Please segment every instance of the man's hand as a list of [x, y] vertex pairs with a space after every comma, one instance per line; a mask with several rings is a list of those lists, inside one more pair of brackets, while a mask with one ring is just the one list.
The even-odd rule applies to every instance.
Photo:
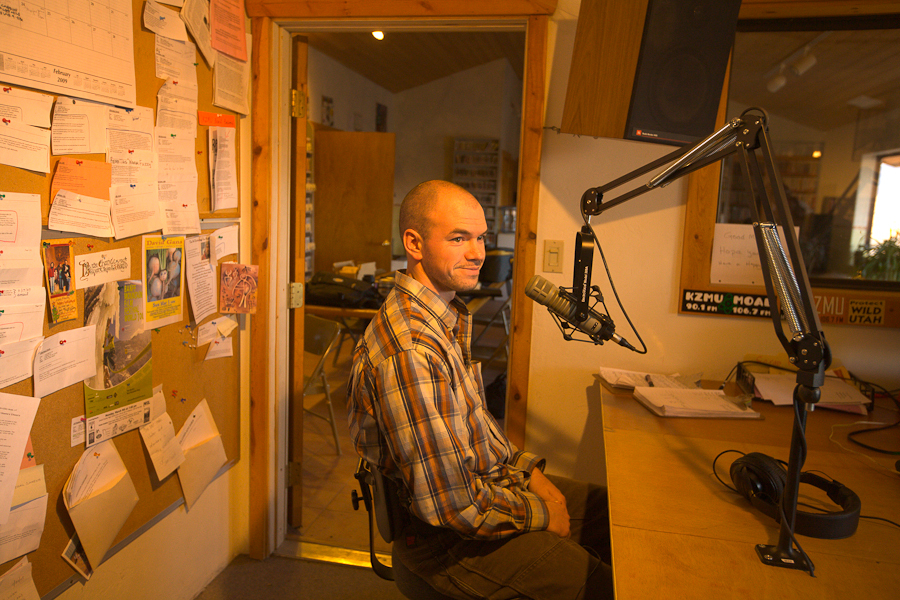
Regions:
[[549, 523], [546, 529], [563, 537], [568, 537], [570, 533], [570, 519], [567, 510], [565, 497], [551, 481], [538, 469], [534, 469], [531, 473], [528, 489], [543, 499], [548, 508]]

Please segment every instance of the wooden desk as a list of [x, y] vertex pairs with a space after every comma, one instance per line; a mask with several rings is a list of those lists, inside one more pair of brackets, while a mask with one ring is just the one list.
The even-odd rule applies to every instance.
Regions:
[[[798, 539], [816, 567], [814, 579], [805, 572], [766, 566], [757, 558], [755, 544], [777, 544], [779, 525], [752, 507], [747, 500], [724, 487], [712, 474], [712, 461], [722, 450], [756, 451], [787, 460], [794, 410], [764, 402], [753, 403], [765, 420], [689, 419], [655, 417], [627, 393], [616, 392], [598, 382], [602, 389], [602, 413], [609, 494], [616, 600], [657, 598], [812, 599], [895, 599], [900, 593], [900, 529], [884, 522], [861, 519], [857, 533], [844, 540], [822, 540], [798, 535]], [[833, 424], [860, 420], [860, 416], [821, 409], [810, 413], [807, 424], [808, 455], [803, 470], [820, 469], [856, 492], [861, 497], [862, 513], [900, 521], [900, 475], [892, 469], [894, 459], [858, 448], [887, 466], [879, 469], [863, 457], [846, 452], [828, 439]], [[835, 508], [817, 488], [801, 485], [801, 501]], [[717, 473], [730, 485], [728, 469], [738, 454], [730, 453], [718, 460]], [[892, 422], [897, 414], [882, 410], [873, 420]], [[835, 435], [846, 447], [846, 428], [839, 428]], [[897, 445], [896, 430], [891, 431], [893, 445]]]

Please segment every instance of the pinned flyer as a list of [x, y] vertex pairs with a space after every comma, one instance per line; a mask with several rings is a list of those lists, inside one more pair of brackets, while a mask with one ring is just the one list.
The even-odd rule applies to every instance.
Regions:
[[164, 413], [139, 429], [147, 451], [151, 458], [157, 478], [162, 481], [184, 462], [186, 456], [176, 438], [173, 423], [168, 413]]
[[190, 415], [178, 433], [177, 438], [185, 456], [185, 461], [178, 469], [178, 473], [184, 495], [186, 505], [188, 509], [192, 508], [203, 492], [215, 478], [227, 460], [222, 440], [211, 413], [206, 399], [203, 399]]
[[78, 311], [76, 292], [76, 282], [73, 276], [72, 266], [74, 261], [73, 248], [74, 240], [69, 239], [44, 243], [43, 254], [46, 281], [50, 304], [50, 323], [56, 324], [77, 319]]

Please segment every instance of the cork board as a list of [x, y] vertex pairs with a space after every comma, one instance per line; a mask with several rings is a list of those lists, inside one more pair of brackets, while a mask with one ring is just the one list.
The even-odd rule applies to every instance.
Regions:
[[[205, 362], [207, 347], [193, 348], [192, 331], [185, 326], [192, 322], [188, 294], [184, 294], [185, 305], [182, 321], [151, 331], [154, 386], [162, 384], [168, 412], [177, 431], [200, 401], [206, 399], [221, 434], [229, 466], [240, 458], [240, 434], [239, 328], [232, 332], [234, 356]], [[26, 555], [33, 566], [33, 577], [39, 594], [43, 596], [80, 577], [60, 556], [75, 531], [62, 499], [63, 486], [84, 449], [83, 443], [71, 448], [70, 420], [85, 413], [83, 385], [79, 382], [42, 398], [31, 432], [33, 450], [37, 463], [44, 465], [48, 494], [48, 511], [39, 549]], [[138, 493], [139, 501], [114, 542], [112, 549], [142, 531], [143, 527], [184, 499], [176, 472], [159, 482], [137, 429], [113, 438]], [[156, 93], [165, 81], [155, 77], [155, 35], [141, 26], [143, 1], [133, 0], [134, 48], [138, 105], [156, 108]], [[51, 175], [0, 165], [0, 191], [40, 194], [44, 225], [49, 211]], [[209, 212], [208, 127], [198, 125], [196, 164], [198, 173], [198, 201], [201, 218], [239, 218], [240, 210]], [[80, 237], [74, 235], [74, 255], [98, 252], [113, 248], [129, 248], [131, 255], [131, 280], [142, 278], [141, 235], [121, 240]], [[235, 114], [212, 104], [212, 71], [198, 50], [199, 110], [222, 114]], [[45, 318], [44, 336], [83, 326], [84, 310], [84, 289], [77, 289], [78, 319], [51, 327]], [[33, 395], [33, 382], [31, 378], [0, 390], [12, 394]], [[66, 155], [83, 160], [105, 161], [104, 154]], [[0, 565], [0, 572], [6, 572], [19, 558]], [[51, 156], [51, 174], [60, 157]], [[224, 260], [236, 260], [233, 254]], [[240, 143], [238, 127], [236, 145]], [[215, 319], [216, 313], [204, 321]]]

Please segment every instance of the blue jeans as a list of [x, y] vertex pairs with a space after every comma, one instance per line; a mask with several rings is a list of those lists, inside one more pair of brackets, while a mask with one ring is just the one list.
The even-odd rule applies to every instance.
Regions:
[[521, 598], [540, 600], [613, 599], [607, 494], [605, 488], [551, 475], [550, 479], [566, 497], [572, 532], [568, 539], [547, 531], [529, 532], [505, 539], [488, 541], [464, 539], [451, 530], [436, 529], [433, 534], [415, 536], [415, 543], [410, 546], [402, 537], [394, 541], [398, 555], [406, 566], [443, 594], [462, 600], [485, 598], [492, 600], [509, 600]]

